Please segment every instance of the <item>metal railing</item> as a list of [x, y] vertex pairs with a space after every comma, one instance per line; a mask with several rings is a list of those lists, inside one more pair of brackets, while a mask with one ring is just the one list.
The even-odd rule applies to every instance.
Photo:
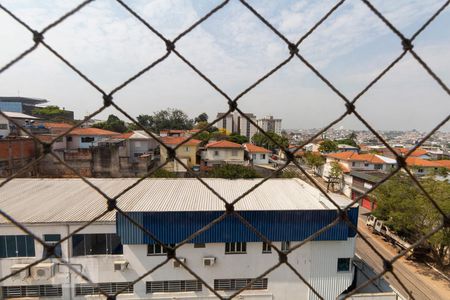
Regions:
[[[20, 272], [45, 260], [53, 254], [56, 246], [67, 240], [111, 211], [115, 211], [140, 229], [148, 236], [167, 250], [167, 259], [129, 283], [134, 284], [160, 268], [171, 260], [176, 260], [194, 277], [216, 296], [220, 299], [229, 299], [234, 298], [262, 278], [284, 264], [295, 273], [298, 277], [319, 299], [324, 299], [289, 261], [289, 254], [311, 241], [330, 228], [342, 221], [349, 225], [384, 263], [383, 271], [350, 292], [347, 297], [356, 293], [388, 272], [392, 274], [407, 293], [412, 300], [414, 297], [400, 280], [393, 264], [411, 250], [440, 230], [450, 226], [450, 219], [412, 173], [406, 164], [406, 158], [449, 120], [450, 114], [442, 120], [404, 156], [398, 154], [358, 111], [356, 104], [377, 82], [408, 54], [436, 81], [449, 97], [450, 89], [433, 71], [414, 49], [414, 41], [449, 4], [450, 0], [445, 2], [412, 36], [407, 37], [401, 32], [368, 0], [361, 0], [397, 37], [404, 50], [354, 97], [349, 98], [341, 91], [301, 54], [301, 45], [318, 27], [341, 7], [345, 0], [339, 1], [297, 41], [291, 41], [245, 0], [240, 0], [242, 7], [250, 12], [266, 26], [286, 45], [286, 58], [235, 97], [231, 97], [197, 67], [176, 48], [177, 43], [198, 26], [229, 4], [229, 0], [223, 1], [172, 40], [169, 40], [124, 1], [115, 0], [124, 10], [133, 16], [166, 45], [166, 53], [109, 92], [104, 90], [44, 40], [45, 34], [90, 4], [93, 0], [86, 0], [40, 31], [34, 29], [0, 3], [0, 9], [8, 14], [11, 18], [29, 31], [35, 44], [0, 69], [0, 75], [6, 72], [18, 62], [41, 46], [45, 48], [65, 64], [75, 73], [99, 92], [100, 107], [95, 111], [50, 142], [43, 142], [29, 131], [0, 111], [2, 115], [42, 146], [42, 153], [34, 160], [1, 182], [0, 189], [9, 182], [39, 163], [46, 156], [52, 156], [78, 176], [104, 198], [105, 211], [59, 241], [55, 244], [47, 244], [26, 227], [0, 208], [0, 215], [32, 237], [46, 249], [48, 256], [34, 262], [28, 266], [0, 279], [0, 282]], [[228, 110], [224, 115], [208, 123], [208, 129], [232, 112], [237, 112], [261, 132], [284, 152], [287, 158], [284, 164], [233, 201], [229, 203], [206, 182], [190, 169], [176, 155], [176, 150], [192, 139], [196, 138], [199, 133], [193, 135], [174, 148], [166, 146], [160, 138], [148, 130], [114, 101], [116, 93], [125, 88], [135, 80], [170, 56], [176, 56], [228, 102]], [[64, 136], [108, 107], [114, 107], [139, 128], [145, 131], [167, 150], [169, 159], [146, 175], [113, 197], [109, 196], [87, 178], [85, 178], [53, 152], [51, 146], [59, 138]], [[279, 144], [240, 109], [239, 105], [248, 93], [290, 62], [299, 59], [316, 76], [330, 88], [346, 108], [346, 112], [331, 122], [296, 148], [294, 152]], [[295, 152], [299, 150], [346, 117], [352, 114], [366, 126], [393, 155], [397, 161], [397, 167], [381, 181], [355, 200], [342, 209], [326, 192], [323, 188], [295, 159]], [[116, 205], [119, 198], [169, 162], [174, 160], [184, 167], [187, 171], [223, 202], [224, 208], [222, 215], [204, 227], [193, 233], [173, 248], [165, 245], [151, 232], [138, 223]], [[236, 203], [282, 171], [291, 163], [336, 207], [337, 212], [335, 220], [287, 251], [282, 251], [277, 247], [234, 209]], [[442, 216], [442, 223], [419, 240], [390, 259], [386, 259], [368, 239], [350, 221], [346, 213], [349, 208], [397, 173], [403, 169], [420, 191]], [[278, 254], [279, 262], [249, 282], [239, 290], [227, 297], [221, 295], [187, 265], [177, 258], [176, 250], [224, 219], [232, 214], [260, 238], [264, 242], [270, 245]], [[60, 257], [56, 256], [59, 261], [89, 283], [94, 284], [90, 279]], [[124, 287], [111, 296], [100, 288], [100, 293], [112, 299], [128, 289]]]

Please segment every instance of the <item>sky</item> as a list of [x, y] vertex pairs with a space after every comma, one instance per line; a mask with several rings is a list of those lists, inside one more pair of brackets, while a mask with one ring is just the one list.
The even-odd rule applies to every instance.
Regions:
[[[103, 89], [108, 92], [166, 53], [166, 45], [114, 0], [96, 0], [45, 34], [45, 41]], [[176, 43], [176, 49], [229, 96], [233, 98], [288, 57], [288, 47], [239, 1], [231, 0], [226, 6]], [[299, 47], [300, 53], [348, 98], [352, 99], [402, 52], [401, 41], [359, 0], [348, 0], [310, 36]], [[450, 97], [408, 53], [385, 77], [356, 102], [356, 109], [374, 128], [381, 130], [430, 130], [450, 113]], [[239, 107], [244, 111], [261, 117], [268, 115], [283, 119], [282, 128], [322, 128], [345, 111], [345, 103], [296, 57], [290, 62], [238, 101]], [[227, 100], [215, 90], [175, 55], [171, 54], [168, 58], [130, 84], [114, 96], [115, 103], [135, 117], [168, 108], [179, 108], [193, 118], [205, 111], [212, 118], [227, 109]], [[101, 94], [71, 70], [64, 63], [40, 45], [36, 50], [0, 75], [0, 95], [45, 98], [52, 104], [74, 111], [76, 118], [81, 118], [99, 108], [103, 102]], [[131, 0], [125, 2], [168, 39], [174, 38], [221, 2], [200, 0]], [[338, 1], [292, 1], [248, 0], [250, 4], [276, 28], [291, 41], [296, 41], [310, 29]], [[414, 49], [445, 83], [450, 85], [450, 8], [449, 6], [414, 42]], [[372, 4], [378, 9], [408, 38], [446, 1], [441, 0], [371, 0]], [[36, 30], [40, 30], [82, 1], [18, 0], [0, 0], [3, 5]], [[0, 68], [33, 45], [31, 34], [0, 9]], [[336, 126], [348, 129], [365, 129], [364, 125], [350, 114]], [[108, 114], [115, 114], [124, 119], [115, 109], [109, 108], [96, 118], [105, 119]], [[448, 122], [441, 130], [450, 131]]]

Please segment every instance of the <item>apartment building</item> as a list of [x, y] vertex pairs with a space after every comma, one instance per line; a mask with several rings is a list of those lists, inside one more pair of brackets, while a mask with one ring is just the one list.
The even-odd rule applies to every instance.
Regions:
[[282, 125], [281, 126], [282, 120], [283, 119], [277, 119], [272, 116], [266, 116], [262, 118], [257, 120], [257, 122], [258, 126], [262, 128], [265, 132], [270, 132], [268, 131], [274, 132], [277, 134], [281, 135]]
[[[111, 295], [123, 289], [118, 299], [215, 299], [214, 294], [178, 263], [172, 259], [151, 273], [148, 272], [165, 261], [167, 257], [165, 250], [124, 216], [112, 211], [102, 215], [106, 208], [106, 200], [79, 179], [15, 179], [2, 188], [2, 210], [24, 225], [45, 242], [51, 244], [69, 235], [74, 234], [54, 249], [68, 263], [63, 263], [55, 258], [49, 258], [30, 267], [26, 266], [47, 255], [41, 244], [4, 219], [0, 217], [0, 278], [19, 270], [24, 270], [0, 282], [0, 298], [35, 297], [42, 299], [98, 299], [99, 289]], [[219, 294], [226, 298], [279, 262], [278, 254], [234, 216], [230, 215], [176, 250], [175, 255]], [[151, 232], [165, 244], [174, 246], [224, 213], [224, 203], [197, 179], [146, 179], [118, 199], [118, 206], [142, 227]], [[236, 204], [235, 209], [282, 251], [287, 251], [336, 218], [337, 210], [318, 190], [298, 179], [274, 179], [266, 182]], [[341, 222], [289, 254], [288, 261], [325, 299], [334, 299], [351, 285], [353, 278], [352, 261], [355, 250], [355, 233], [345, 222]], [[310, 288], [289, 268], [284, 264], [253, 283], [238, 299], [317, 299]], [[259, 183], [261, 179], [243, 180], [204, 179], [207, 184], [217, 191], [229, 202]], [[136, 182], [133, 178], [110, 179], [94, 178], [90, 181], [110, 196], [116, 195]], [[345, 197], [335, 194], [329, 196], [342, 207], [350, 202]], [[349, 219], [357, 227], [358, 206], [349, 209]], [[96, 221], [83, 229], [79, 228], [97, 216]], [[90, 279], [94, 285], [87, 282], [73, 270]], [[144, 277], [132, 286], [127, 285], [140, 276]]]
[[[233, 114], [232, 112], [225, 117], [217, 122], [215, 126], [220, 129], [225, 129], [229, 133], [236, 133], [247, 137], [250, 141], [253, 135], [257, 133], [257, 128], [253, 124], [248, 121], [248, 119], [240, 115], [240, 114], [236, 112]], [[258, 123], [255, 115], [251, 113], [244, 114], [249, 118], [255, 123]], [[218, 113], [216, 118], [222, 117], [226, 113]]]
[[[226, 115], [223, 119], [219, 120], [214, 126], [218, 128], [218, 129], [222, 129], [226, 130], [226, 132], [230, 133], [235, 132], [234, 120], [233, 115], [231, 112], [230, 114]], [[218, 113], [216, 118], [220, 118], [224, 116], [226, 114], [224, 113]]]

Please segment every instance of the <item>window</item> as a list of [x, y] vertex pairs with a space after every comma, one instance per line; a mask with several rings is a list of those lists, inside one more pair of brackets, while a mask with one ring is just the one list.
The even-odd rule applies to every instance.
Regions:
[[72, 142], [72, 136], [67, 136], [66, 139], [67, 142]]
[[356, 166], [356, 162], [352, 162], [352, 165], [353, 167]]
[[62, 297], [62, 285], [27, 285], [25, 286], [6, 286], [2, 287], [2, 294], [3, 298], [10, 298], [33, 297]]
[[369, 163], [364, 163], [364, 166], [367, 167], [369, 166]]
[[119, 237], [115, 234], [77, 234], [72, 237], [72, 250], [73, 256], [97, 255], [116, 254], [123, 254], [123, 248]]
[[232, 155], [233, 156], [237, 156], [238, 154], [238, 150], [232, 150], [231, 156]]
[[2, 123], [0, 125], [0, 130], [7, 130], [8, 128], [8, 124]]
[[89, 143], [94, 142], [95, 138], [94, 140], [94, 137], [81, 137], [81, 142], [84, 143]]
[[289, 241], [285, 241], [281, 243], [281, 251], [285, 252], [289, 251], [290, 247], [290, 243]]
[[228, 243], [225, 243], [225, 254], [237, 254], [246, 253], [246, 242], [232, 242]]
[[219, 151], [215, 150], [214, 152], [214, 156], [219, 156]]
[[382, 164], [374, 164], [374, 169], [379, 170], [381, 170], [383, 166]]
[[120, 291], [125, 290], [121, 293], [134, 293], [134, 287], [131, 282], [107, 282], [105, 283], [98, 283], [94, 285], [86, 283], [79, 284], [75, 284], [75, 296], [90, 295], [95, 295], [100, 294], [100, 290], [108, 294], [112, 295]]
[[257, 159], [257, 155], [256, 154], [252, 154], [252, 159], [255, 160]]
[[[167, 250], [165, 248], [158, 244], [149, 244], [147, 250], [147, 255], [163, 255], [167, 254]], [[166, 246], [171, 247], [175, 247], [175, 244], [169, 244]]]
[[260, 155], [261, 159], [265, 159], [266, 158], [266, 154], [262, 154]]
[[340, 272], [346, 272], [350, 271], [350, 258], [338, 258], [337, 265], [337, 271]]
[[[44, 241], [48, 244], [55, 245], [61, 238], [60, 234], [45, 234], [44, 237]], [[55, 248], [54, 251], [55, 255], [60, 257], [62, 256], [61, 245], [62, 244], [58, 244]], [[47, 257], [47, 253], [46, 248], [44, 248], [43, 253], [43, 257]], [[53, 255], [49, 257], [54, 257]]]
[[272, 251], [271, 247], [270, 246], [270, 245], [264, 242], [263, 241], [262, 248], [262, 253], [271, 253]]
[[205, 243], [194, 243], [194, 248], [205, 248], [206, 247]]
[[423, 168], [419, 168], [418, 171], [418, 173], [423, 173], [424, 171], [424, 169]]
[[191, 292], [202, 291], [202, 285], [201, 281], [197, 280], [175, 280], [171, 281], [152, 281], [146, 282], [146, 294], [155, 293], [179, 292]]
[[[230, 291], [235, 290], [239, 290], [243, 288], [253, 280], [254, 279], [248, 278], [244, 279], [215, 279], [214, 282], [214, 290]], [[250, 290], [254, 290], [267, 289], [268, 283], [268, 279], [266, 278], [260, 278], [262, 279], [258, 279], [246, 289]]]
[[0, 258], [13, 257], [35, 257], [35, 250], [34, 241], [32, 237], [27, 235], [5, 235], [0, 237]]
[[185, 147], [185, 152], [189, 152], [189, 147]]
[[134, 157], [139, 157], [144, 154], [142, 153], [134, 153]]

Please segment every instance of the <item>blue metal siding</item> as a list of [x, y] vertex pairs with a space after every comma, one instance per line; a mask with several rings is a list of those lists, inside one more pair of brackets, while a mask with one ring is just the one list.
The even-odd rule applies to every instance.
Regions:
[[[330, 223], [336, 218], [336, 210], [298, 210], [296, 211], [243, 211], [239, 212], [245, 219], [268, 238], [273, 241], [299, 241], [303, 240]], [[178, 243], [223, 214], [223, 211], [196, 211], [194, 212], [129, 212], [129, 216], [164, 243]], [[246, 226], [236, 216], [230, 215], [223, 220], [195, 238], [190, 242], [195, 243], [251, 242], [257, 242], [262, 240]], [[116, 219], [117, 232], [123, 244], [154, 244], [153, 240], [146, 234], [122, 215], [117, 214]], [[338, 224], [319, 235], [315, 240], [345, 240], [349, 237], [354, 237], [356, 233], [344, 222], [339, 222]], [[357, 225], [358, 208], [351, 208], [349, 212], [349, 218], [353, 224]]]

